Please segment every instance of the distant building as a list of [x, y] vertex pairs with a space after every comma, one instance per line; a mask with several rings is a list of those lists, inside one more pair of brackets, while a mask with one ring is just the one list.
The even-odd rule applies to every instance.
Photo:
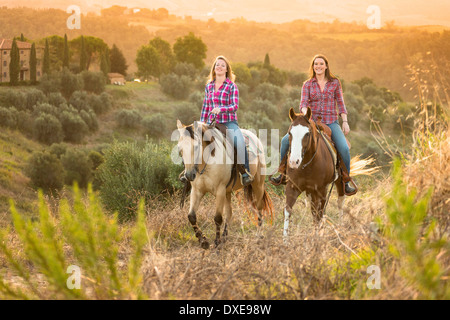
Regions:
[[[10, 82], [9, 69], [11, 51], [13, 40], [5, 39], [0, 39], [0, 82]], [[19, 80], [21, 81], [30, 80], [30, 60], [31, 48], [32, 44], [27, 42], [16, 41], [19, 51], [20, 57], [20, 69]], [[36, 46], [36, 57], [37, 61], [36, 68], [36, 79], [39, 80], [42, 75], [42, 58], [44, 49], [42, 47]]]
[[108, 77], [110, 84], [123, 85], [126, 83], [124, 75], [123, 75], [119, 73], [108, 73]]

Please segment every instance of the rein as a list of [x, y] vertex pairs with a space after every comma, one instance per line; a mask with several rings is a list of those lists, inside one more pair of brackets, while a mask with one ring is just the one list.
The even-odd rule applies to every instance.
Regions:
[[[205, 165], [201, 171], [199, 171], [198, 165], [197, 163], [194, 167], [199, 174], [200, 175], [201, 175], [205, 172], [209, 159], [211, 155], [210, 153], [206, 162], [205, 160]], [[209, 128], [213, 128], [215, 121], [216, 123], [217, 114], [216, 114], [212, 121], [208, 124], [207, 122], [207, 124]], [[210, 116], [209, 112], [207, 118], [209, 118], [209, 114]]]

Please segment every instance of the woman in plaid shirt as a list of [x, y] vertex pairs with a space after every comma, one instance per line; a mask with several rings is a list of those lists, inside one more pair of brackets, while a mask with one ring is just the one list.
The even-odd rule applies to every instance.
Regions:
[[205, 94], [200, 121], [206, 123], [211, 123], [214, 118], [219, 123], [223, 123], [227, 128], [227, 133], [238, 150], [237, 155], [237, 163], [245, 165], [245, 172], [242, 176], [242, 182], [245, 187], [253, 182], [253, 178], [250, 173], [248, 154], [245, 142], [237, 121], [237, 113], [239, 101], [239, 90], [234, 82], [235, 76], [231, 69], [231, 65], [227, 59], [223, 56], [218, 56], [212, 66], [208, 81], [205, 88]]
[[[309, 106], [311, 108], [313, 120], [317, 120], [320, 115], [322, 118], [322, 122], [330, 127], [332, 133], [332, 137], [337, 149], [341, 156], [350, 176], [350, 154], [348, 145], [345, 137], [350, 131], [347, 119], [347, 111], [344, 102], [342, 88], [340, 82], [330, 71], [328, 61], [326, 57], [322, 55], [316, 55], [312, 60], [310, 68], [310, 79], [304, 82], [302, 89], [302, 94], [299, 109], [305, 115]], [[286, 133], [281, 142], [281, 160], [287, 154], [289, 147], [289, 137]], [[350, 194], [356, 192], [353, 187], [346, 183], [345, 188], [345, 193]], [[271, 179], [278, 185], [285, 177], [283, 174], [276, 178]], [[339, 124], [338, 119], [339, 114], [343, 120], [342, 129]]]

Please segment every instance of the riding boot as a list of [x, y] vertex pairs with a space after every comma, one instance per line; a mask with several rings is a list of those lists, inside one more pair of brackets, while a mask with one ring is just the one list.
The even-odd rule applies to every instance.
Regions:
[[288, 155], [284, 156], [280, 164], [278, 171], [280, 174], [279, 176], [274, 178], [275, 177], [271, 176], [270, 175], [269, 180], [273, 185], [277, 186], [283, 184], [284, 186], [287, 182], [286, 172], [287, 164], [287, 156]]
[[357, 189], [352, 187], [349, 182], [346, 182], [345, 185], [345, 193], [347, 196], [352, 195], [356, 193]]
[[345, 195], [349, 196], [353, 195], [357, 193], [358, 189], [355, 182], [353, 180], [349, 175], [346, 167], [342, 160], [342, 159], [339, 153], [338, 154], [338, 164], [339, 168], [338, 169], [342, 179], [344, 191]]

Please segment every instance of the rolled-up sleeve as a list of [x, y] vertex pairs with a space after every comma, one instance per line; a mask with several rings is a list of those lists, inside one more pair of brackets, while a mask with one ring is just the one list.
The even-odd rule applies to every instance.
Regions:
[[226, 106], [221, 107], [220, 110], [221, 112], [234, 113], [237, 111], [239, 103], [239, 92], [237, 86], [233, 83], [231, 83], [229, 87], [228, 105]]
[[310, 81], [308, 81], [304, 83], [302, 87], [301, 100], [299, 108], [300, 113], [303, 107], [307, 108], [309, 106], [310, 92]]
[[208, 119], [207, 118], [208, 115], [210, 111], [209, 103], [208, 102], [208, 84], [205, 88], [205, 92], [203, 104], [202, 108], [200, 121], [204, 123], [206, 123]]
[[347, 114], [346, 106], [345, 106], [341, 84], [339, 80], [337, 80], [337, 85], [335, 91], [335, 98], [338, 108], [339, 114]]

